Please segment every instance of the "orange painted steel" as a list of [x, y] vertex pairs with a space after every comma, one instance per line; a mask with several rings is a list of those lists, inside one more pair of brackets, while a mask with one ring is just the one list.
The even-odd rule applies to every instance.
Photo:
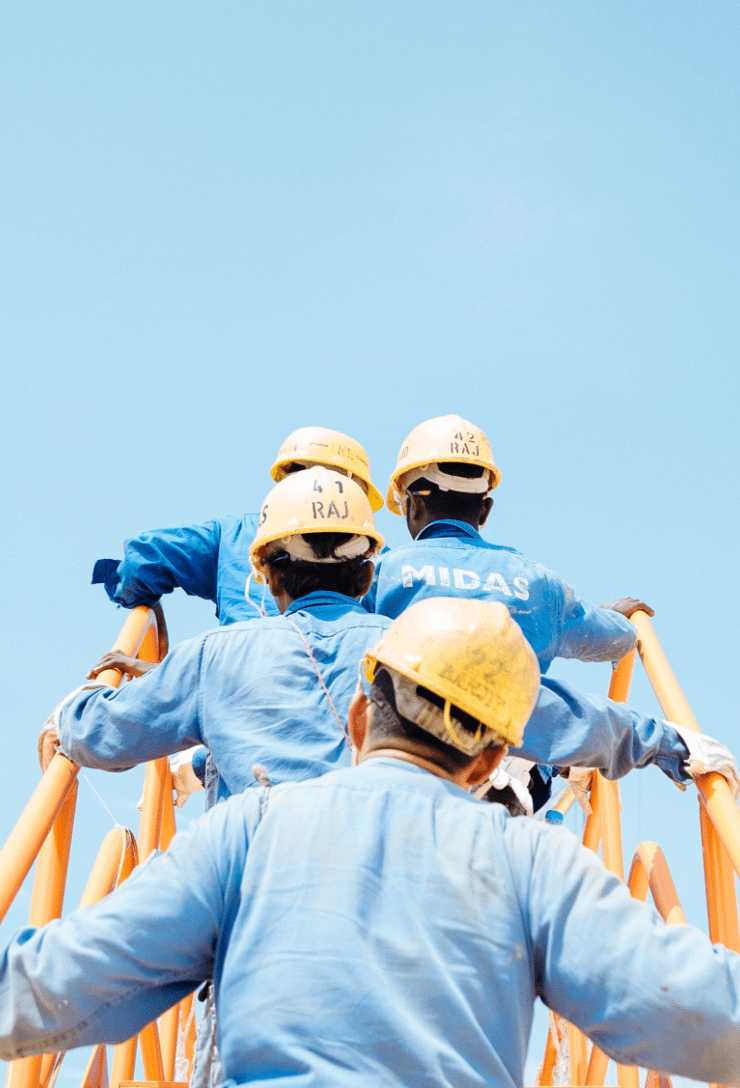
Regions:
[[2, 921], [31, 868], [70, 790], [78, 772], [79, 768], [61, 754], [56, 754], [7, 840], [0, 853], [0, 872], [2, 876], [2, 884], [0, 888], [0, 921]]
[[[56, 753], [0, 853], [0, 871], [3, 877], [0, 889], [0, 922], [4, 917], [37, 857], [38, 858], [29, 919], [31, 925], [39, 926], [61, 915], [76, 801], [78, 767], [60, 753]], [[136, 608], [130, 612], [113, 647], [133, 657], [138, 653], [147, 660], [159, 660], [156, 621], [150, 609]], [[5, 1088], [46, 1088], [59, 1065], [56, 1055], [40, 1055], [9, 1063]], [[132, 847], [118, 856], [113, 877], [117, 882], [130, 872], [135, 860], [135, 842]], [[118, 670], [107, 670], [97, 678], [117, 688], [123, 678]], [[105, 882], [104, 875], [94, 869], [95, 880]], [[89, 885], [86, 894], [97, 895], [97, 888]]]
[[703, 804], [700, 801], [700, 823], [702, 838], [705, 874], [709, 934], [712, 942], [719, 942], [736, 951], [740, 951], [740, 928], [738, 922], [738, 910], [734, 872], [727, 852]]
[[[0, 871], [2, 878], [0, 889], [0, 922], [4, 917], [27, 876], [71, 789], [79, 768], [60, 753], [56, 753], [0, 853]], [[130, 613], [112, 648], [133, 656], [141, 649], [150, 655], [146, 659], [151, 660], [151, 652], [157, 653], [156, 621], [152, 612], [145, 608], [134, 608]], [[118, 686], [122, 675], [116, 670], [107, 670], [97, 678], [102, 682]], [[64, 895], [58, 890], [48, 894]]]
[[[29, 925], [42, 926], [53, 919], [61, 917], [69, 858], [77, 794], [77, 781], [72, 777], [70, 787], [52, 827], [45, 839], [38, 855], [38, 862], [29, 915]], [[17, 1060], [9, 1064], [6, 1088], [33, 1088], [46, 1083], [52, 1072], [56, 1061], [56, 1055], [37, 1055]]]
[[74, 779], [50, 832], [45, 839], [38, 856], [37, 873], [35, 877], [29, 914], [29, 925], [42, 926], [52, 919], [61, 917], [64, 897], [78, 789], [78, 782]]
[[105, 1045], [99, 1045], [94, 1050], [89, 1060], [80, 1088], [108, 1088], [108, 1083], [106, 1049]]
[[686, 917], [680, 902], [672, 877], [662, 850], [655, 842], [643, 842], [635, 851], [627, 883], [629, 890], [634, 898], [645, 901], [649, 889], [656, 907], [667, 925], [686, 924]]
[[114, 1047], [111, 1069], [110, 1083], [111, 1088], [115, 1088], [123, 1082], [132, 1081], [135, 1071], [136, 1055], [138, 1036], [134, 1036], [130, 1039]]
[[159, 847], [162, 822], [162, 812], [167, 781], [171, 782], [167, 756], [147, 763], [145, 778], [139, 837], [139, 853], [142, 864], [151, 853]]
[[139, 1042], [141, 1050], [145, 1079], [149, 1081], [165, 1081], [160, 1042], [156, 1022], [151, 1022], [139, 1034]]
[[137, 854], [136, 843], [132, 832], [126, 828], [121, 827], [110, 830], [104, 838], [79, 905], [80, 908], [99, 902], [103, 898], [128, 877], [137, 863]]
[[[636, 612], [632, 618], [638, 630], [638, 646], [645, 669], [663, 711], [667, 718], [689, 730], [700, 732], [699, 726], [661, 647], [649, 618], [644, 612]], [[708, 814], [729, 856], [735, 872], [740, 876], [740, 811], [724, 778], [717, 773], [697, 776], [696, 785]]]
[[[602, 857], [605, 867], [624, 880], [620, 810], [618, 782], [606, 780], [599, 772], [594, 771], [591, 795], [592, 814], [587, 817], [583, 838], [583, 844], [596, 852], [601, 839]], [[633, 651], [622, 659], [612, 673], [609, 689], [609, 698], [623, 703], [628, 697], [637, 652]], [[594, 1045], [592, 1049], [585, 1076], [578, 1079], [588, 1086], [599, 1086], [604, 1084], [609, 1058]], [[640, 1088], [637, 1068], [627, 1066], [617, 1066], [617, 1072], [620, 1088]], [[575, 1078], [577, 1070], [571, 1065], [571, 1077]]]

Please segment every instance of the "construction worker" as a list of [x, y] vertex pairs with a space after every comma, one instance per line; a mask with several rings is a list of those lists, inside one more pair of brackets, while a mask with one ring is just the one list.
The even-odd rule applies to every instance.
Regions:
[[624, 598], [598, 608], [580, 599], [568, 584], [553, 571], [509, 547], [489, 543], [479, 535], [494, 505], [489, 493], [501, 482], [501, 472], [495, 464], [488, 439], [480, 428], [456, 415], [448, 415], [429, 420], [414, 428], [402, 444], [388, 488], [387, 505], [391, 512], [405, 517], [413, 541], [388, 551], [377, 564], [375, 583], [364, 605], [395, 619], [412, 601], [438, 595], [502, 601], [520, 625], [538, 658], [544, 674], [555, 656], [589, 661], [614, 661], [635, 647], [636, 631], [626, 618], [639, 608], [653, 615], [651, 608], [633, 598]]
[[501, 604], [450, 598], [420, 601], [399, 618], [364, 659], [369, 698], [359, 691], [349, 709], [349, 727], [360, 763], [313, 780], [246, 792], [217, 806], [103, 901], [38, 930], [22, 929], [0, 959], [0, 1057], [7, 1059], [129, 1038], [212, 975], [214, 980], [225, 1083], [353, 1085], [522, 1085], [535, 998], [579, 1027], [612, 1059], [716, 1083], [740, 1087], [740, 957], [686, 924], [669, 928], [567, 831], [509, 817], [501, 806], [478, 803], [467, 790], [488, 777], [510, 743], [517, 745], [538, 695], [539, 663], [517, 624]]
[[57, 720], [63, 748], [74, 760], [88, 766], [129, 766], [204, 743], [209, 749], [218, 772], [218, 782], [208, 786], [209, 801], [254, 785], [253, 765], [261, 765], [272, 782], [314, 777], [351, 761], [344, 734], [348, 707], [354, 689], [358, 663], [367, 648], [390, 623], [387, 618], [367, 613], [356, 600], [368, 591], [373, 572], [372, 557], [384, 541], [375, 528], [369, 497], [356, 481], [318, 465], [284, 477], [267, 495], [250, 549], [255, 579], [268, 585], [279, 614], [222, 627], [177, 645], [154, 671], [119, 689], [93, 684], [80, 689], [55, 712], [56, 716], [41, 738], [47, 754], [55, 741]]
[[[637, 633], [628, 618], [638, 607], [653, 615], [652, 608], [633, 598], [624, 598], [598, 608], [580, 599], [556, 573], [511, 548], [486, 542], [480, 534], [494, 503], [489, 494], [502, 480], [487, 438], [479, 427], [453, 414], [426, 421], [413, 429], [403, 442], [389, 484], [386, 503], [391, 512], [405, 517], [413, 541], [388, 551], [378, 562], [371, 592], [362, 604], [394, 619], [414, 601], [439, 595], [502, 601], [516, 619], [536, 653], [544, 674], [555, 656], [591, 661], [614, 661], [635, 647]], [[535, 810], [545, 802], [551, 793], [552, 769], [544, 764], [534, 768], [518, 767], [531, 792]]]
[[[223, 625], [250, 619], [263, 614], [277, 615], [277, 609], [269, 594], [249, 578], [249, 547], [257, 529], [258, 515], [246, 514], [241, 517], [228, 517], [201, 525], [147, 532], [124, 543], [124, 561], [105, 559], [96, 561], [92, 580], [94, 584], [103, 583], [111, 601], [129, 608], [139, 605], [152, 606], [163, 595], [180, 586], [187, 594], [214, 602], [219, 621]], [[369, 458], [363, 447], [349, 436], [326, 428], [306, 427], [292, 432], [281, 446], [271, 470], [272, 477], [277, 483], [288, 475], [313, 465], [322, 465], [354, 480], [362, 487], [374, 512], [383, 506], [383, 498], [371, 482]]]
[[[160, 660], [166, 654], [168, 645], [167, 629], [159, 598], [180, 586], [187, 594], [213, 601], [220, 624], [225, 625], [264, 615], [279, 615], [278, 609], [270, 593], [250, 576], [249, 547], [257, 530], [258, 514], [246, 514], [241, 517], [228, 517], [201, 525], [151, 531], [124, 543], [124, 560], [100, 559], [94, 566], [92, 584], [103, 583], [111, 600], [128, 608], [143, 605], [155, 608], [160, 642]], [[292, 432], [281, 445], [270, 472], [276, 482], [311, 465], [322, 465], [356, 481], [363, 489], [374, 512], [383, 506], [382, 496], [372, 483], [368, 454], [356, 440], [340, 432], [321, 427], [305, 427]], [[170, 761], [180, 806], [205, 783], [206, 753], [200, 746]], [[141, 676], [156, 666], [112, 650], [101, 657], [88, 674], [90, 680], [106, 669], [116, 668], [130, 677]]]

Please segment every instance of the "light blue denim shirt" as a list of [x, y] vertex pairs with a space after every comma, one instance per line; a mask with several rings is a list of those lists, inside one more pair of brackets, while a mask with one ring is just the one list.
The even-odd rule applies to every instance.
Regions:
[[263, 795], [251, 790], [216, 807], [101, 902], [37, 931], [21, 930], [0, 959], [0, 1056], [4, 1059], [129, 1038], [209, 976], [215, 979], [220, 1054], [227, 1085], [263, 1085], [267, 1088], [440, 1088], [520, 1088], [536, 997], [580, 1028], [613, 1059], [726, 1085], [740, 1086], [740, 958], [686, 924], [667, 928], [653, 908], [631, 898], [627, 888], [566, 830], [510, 817], [500, 805], [480, 803], [451, 783], [393, 758], [372, 760], [310, 781], [280, 786]]
[[358, 663], [366, 651], [378, 642], [391, 622], [387, 617], [369, 614], [352, 598], [333, 592], [314, 592], [295, 601], [283, 616], [268, 617], [222, 627], [177, 645], [156, 669], [119, 689], [84, 690], [61, 707], [59, 729], [62, 748], [71, 759], [85, 766], [107, 769], [127, 767], [202, 743], [209, 748], [221, 779], [221, 797], [256, 785], [251, 767], [262, 763], [273, 783], [314, 777], [350, 763], [350, 752], [302, 638], [306, 640], [342, 722], [346, 725], [349, 704], [357, 685]]

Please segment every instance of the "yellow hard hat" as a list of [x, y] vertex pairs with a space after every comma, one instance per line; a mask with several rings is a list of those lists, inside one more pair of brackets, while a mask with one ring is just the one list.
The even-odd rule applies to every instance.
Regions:
[[[403, 477], [421, 468], [429, 468], [429, 473], [416, 473], [415, 479], [420, 475], [443, 477], [437, 468], [437, 463], [454, 462], [476, 465], [487, 471], [486, 492], [497, 487], [501, 479], [501, 474], [495, 463], [487, 437], [478, 427], [456, 415], [448, 415], [431, 419], [417, 426], [406, 438], [399, 452], [396, 466], [391, 476], [386, 501], [389, 511], [402, 516], [405, 490]], [[479, 490], [469, 485], [474, 482], [450, 476], [446, 490], [466, 491]]]
[[[541, 676], [537, 659], [523, 632], [502, 603], [449, 597], [434, 597], [415, 602], [399, 616], [374, 648], [366, 653], [363, 664], [366, 677], [372, 683], [379, 667], [387, 666], [393, 679], [399, 713], [446, 743], [472, 756], [500, 740], [518, 747], [538, 697]], [[480, 723], [473, 734], [455, 719], [455, 708]], [[415, 692], [420, 685], [444, 700], [440, 710]]]
[[281, 446], [271, 470], [271, 476], [277, 483], [285, 478], [291, 465], [307, 466], [317, 464], [339, 471], [358, 481], [368, 497], [372, 510], [377, 512], [383, 505], [382, 495], [371, 482], [370, 463], [365, 449], [356, 441], [343, 433], [321, 427], [305, 427], [292, 432]]
[[[272, 488], [262, 506], [256, 535], [250, 547], [250, 559], [256, 580], [264, 583], [265, 548], [278, 541], [291, 556], [313, 562], [338, 562], [361, 556], [368, 559], [383, 547], [384, 539], [374, 526], [373, 515], [367, 495], [358, 483], [344, 475], [317, 465], [303, 471], [289, 475]], [[302, 539], [303, 534], [330, 533], [350, 533], [351, 539], [338, 547], [329, 559], [316, 559], [309, 542]]]

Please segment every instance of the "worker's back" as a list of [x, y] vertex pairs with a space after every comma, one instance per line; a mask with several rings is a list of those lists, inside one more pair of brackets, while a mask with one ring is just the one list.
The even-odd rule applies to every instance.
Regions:
[[[255, 794], [228, 803], [244, 806], [248, 852], [243, 872], [236, 861], [241, 848], [233, 838], [220, 860], [227, 921], [216, 969], [220, 1045], [225, 1077], [237, 1081], [322, 1085], [521, 1085], [534, 1001], [537, 993], [615, 1052], [628, 1053], [645, 1021], [656, 1044], [643, 1052], [666, 1057], [662, 1067], [676, 1067], [677, 1047], [686, 1072], [692, 1067], [690, 1034], [677, 1040], [675, 1002], [692, 1004], [702, 992], [703, 1042], [728, 1031], [726, 1018], [715, 1028], [702, 977], [675, 980], [666, 962], [665, 947], [652, 931], [654, 912], [631, 901], [627, 890], [565, 832], [510, 818], [500, 806], [479, 803], [450, 782], [400, 760], [380, 758], [314, 781], [279, 787], [262, 804]], [[685, 954], [691, 956], [695, 938], [703, 943], [703, 956], [713, 958], [705, 938], [687, 930]], [[717, 1002], [732, 1006], [730, 978]], [[635, 963], [635, 945], [644, 932], [643, 958]], [[740, 1029], [726, 1041], [738, 1053]], [[726, 1066], [740, 1076], [740, 1058]], [[668, 1002], [660, 986], [673, 991]]]

